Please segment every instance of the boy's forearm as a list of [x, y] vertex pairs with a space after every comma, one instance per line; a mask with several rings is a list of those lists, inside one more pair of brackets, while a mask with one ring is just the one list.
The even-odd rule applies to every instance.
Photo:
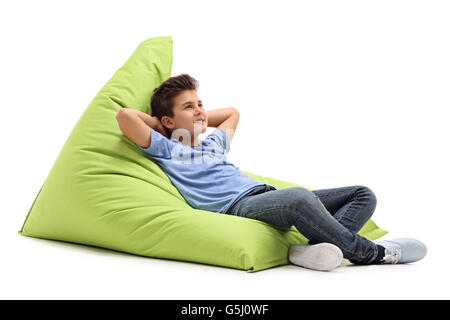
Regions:
[[130, 108], [126, 108], [126, 110], [127, 112], [137, 116], [145, 122], [146, 124], [154, 129], [155, 123], [154, 119], [152, 119], [153, 117], [143, 112], [136, 109]]
[[208, 127], [217, 127], [223, 122], [226, 120], [236, 112], [236, 109], [232, 107], [228, 107], [230, 108], [225, 108], [217, 109], [206, 111], [208, 118]]
[[167, 131], [157, 117], [153, 117], [148, 114], [133, 108], [126, 108], [126, 111], [131, 114], [138, 117], [148, 126], [149, 126], [160, 133], [166, 137], [168, 137], [168, 135]]

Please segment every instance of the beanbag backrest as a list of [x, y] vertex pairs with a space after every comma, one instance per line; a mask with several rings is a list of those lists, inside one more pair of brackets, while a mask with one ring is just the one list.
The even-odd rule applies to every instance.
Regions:
[[[32, 205], [20, 233], [25, 236], [65, 241], [101, 247], [143, 256], [188, 261], [254, 271], [288, 263], [287, 251], [291, 243], [307, 242], [305, 238], [293, 227], [287, 230], [277, 229], [263, 222], [246, 218], [193, 209], [185, 200], [157, 164], [143, 155], [136, 145], [122, 134], [114, 117], [121, 107], [137, 109], [150, 114], [150, 100], [153, 90], [171, 75], [172, 61], [172, 38], [168, 36], [151, 38], [141, 43], [131, 56], [98, 93], [83, 114], [70, 134]], [[298, 185], [245, 172], [249, 176], [281, 188]], [[370, 220], [361, 233], [370, 238], [376, 238], [384, 233]]]

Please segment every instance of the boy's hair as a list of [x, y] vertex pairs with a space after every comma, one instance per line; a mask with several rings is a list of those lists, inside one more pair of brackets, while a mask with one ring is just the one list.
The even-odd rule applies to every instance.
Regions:
[[198, 90], [199, 86], [198, 81], [187, 74], [180, 74], [180, 75], [171, 77], [166, 80], [162, 82], [160, 86], [154, 89], [153, 94], [151, 98], [151, 102], [152, 116], [156, 116], [160, 121], [164, 115], [165, 116], [173, 117], [173, 107], [174, 107], [172, 99], [178, 94], [182, 91], [187, 90]]

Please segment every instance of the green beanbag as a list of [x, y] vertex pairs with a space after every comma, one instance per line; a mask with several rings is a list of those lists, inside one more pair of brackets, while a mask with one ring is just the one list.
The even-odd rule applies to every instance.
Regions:
[[[168, 36], [150, 38], [142, 42], [131, 56], [98, 93], [85, 111], [70, 134], [32, 205], [20, 232], [23, 236], [58, 240], [106, 248], [143, 256], [187, 261], [235, 268], [252, 272], [288, 263], [287, 255], [289, 246], [294, 243], [305, 243], [306, 239], [293, 226], [289, 229], [277, 229], [263, 222], [246, 218], [194, 209], [188, 204], [157, 164], [143, 154], [136, 145], [122, 134], [114, 117], [121, 107], [134, 108], [149, 113], [151, 92], [172, 74], [172, 38]], [[386, 233], [370, 220], [359, 233], [370, 239], [378, 238]], [[299, 185], [246, 172], [245, 173], [257, 180], [267, 182], [281, 189]]]

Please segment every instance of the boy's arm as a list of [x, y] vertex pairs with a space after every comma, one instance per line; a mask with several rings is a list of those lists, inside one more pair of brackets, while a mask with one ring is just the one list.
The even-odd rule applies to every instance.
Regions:
[[224, 108], [207, 111], [208, 123], [208, 127], [216, 127], [222, 129], [227, 135], [230, 143], [235, 133], [239, 120], [240, 115], [238, 110], [232, 106], [228, 108]]
[[152, 117], [145, 113], [135, 109], [129, 108], [121, 108], [116, 115], [116, 119], [121, 130], [128, 138], [143, 148], [148, 148], [151, 143], [151, 132], [150, 127], [164, 135], [165, 137], [169, 137], [166, 130], [157, 117]]

